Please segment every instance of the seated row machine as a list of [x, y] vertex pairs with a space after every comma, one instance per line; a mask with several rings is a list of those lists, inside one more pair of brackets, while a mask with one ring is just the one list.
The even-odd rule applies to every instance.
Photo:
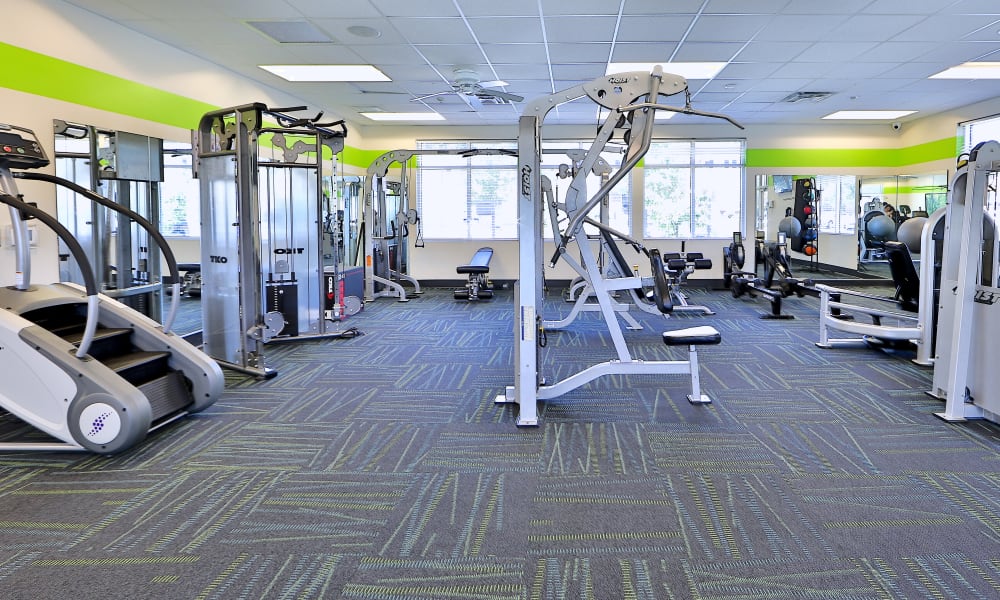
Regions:
[[454, 291], [454, 298], [469, 301], [484, 299], [491, 299], [493, 295], [492, 285], [488, 277], [489, 267], [493, 254], [493, 249], [489, 247], [482, 247], [476, 251], [468, 264], [456, 267], [456, 272], [461, 275], [468, 275], [468, 281], [464, 289]]

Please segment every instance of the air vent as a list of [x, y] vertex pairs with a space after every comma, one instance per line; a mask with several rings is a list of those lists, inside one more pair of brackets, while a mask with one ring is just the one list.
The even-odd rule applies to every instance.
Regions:
[[278, 42], [284, 44], [309, 43], [329, 43], [334, 41], [331, 37], [308, 21], [295, 20], [287, 21], [276, 20], [274, 21], [246, 21], [247, 24], [265, 35]]
[[789, 103], [810, 102], [819, 102], [833, 95], [833, 92], [818, 92], [809, 91], [805, 92], [795, 92], [783, 98], [781, 102]]

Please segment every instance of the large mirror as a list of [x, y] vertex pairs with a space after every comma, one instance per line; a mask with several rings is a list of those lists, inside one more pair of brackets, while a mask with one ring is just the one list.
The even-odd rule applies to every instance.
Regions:
[[859, 182], [858, 243], [858, 271], [885, 277], [890, 277], [883, 244], [887, 241], [900, 241], [906, 244], [915, 260], [919, 260], [920, 249], [920, 236], [923, 220], [947, 203], [947, 173], [931, 173], [927, 174], [862, 177]]
[[[884, 241], [899, 239], [900, 227], [908, 241], [919, 236], [918, 218], [929, 215], [946, 204], [948, 174], [944, 172], [912, 175], [858, 176], [850, 173], [825, 175], [799, 174], [759, 175], [755, 181], [756, 226], [758, 233], [768, 240], [776, 240], [779, 232], [790, 233], [799, 227], [790, 227], [789, 217], [796, 209], [796, 195], [802, 180], [809, 180], [816, 193], [816, 231], [811, 256], [788, 249], [796, 275], [818, 279], [890, 279], [890, 275], [883, 248]], [[915, 260], [919, 260], [919, 244], [909, 243]]]

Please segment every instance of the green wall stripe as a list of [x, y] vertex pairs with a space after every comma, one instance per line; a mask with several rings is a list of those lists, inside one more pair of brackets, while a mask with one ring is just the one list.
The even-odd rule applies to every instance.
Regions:
[[200, 117], [205, 113], [216, 108], [212, 105], [28, 50], [0, 42], [0, 60], [5, 66], [0, 72], [0, 85], [10, 89], [187, 129], [197, 128]]
[[883, 167], [896, 168], [939, 160], [956, 158], [956, 137], [948, 138], [897, 149], [780, 149], [748, 148], [746, 152], [746, 166], [756, 168], [780, 167], [813, 168], [821, 167], [828, 168]]

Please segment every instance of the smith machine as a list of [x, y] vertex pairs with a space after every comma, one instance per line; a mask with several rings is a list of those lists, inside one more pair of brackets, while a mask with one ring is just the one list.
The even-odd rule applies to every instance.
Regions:
[[[605, 278], [596, 253], [583, 229], [584, 222], [605, 231], [608, 227], [587, 216], [645, 155], [651, 143], [655, 111], [662, 110], [722, 119], [743, 128], [728, 116], [692, 109], [686, 80], [678, 75], [664, 74], [658, 65], [652, 72], [631, 72], [609, 75], [527, 103], [519, 122], [518, 151], [518, 209], [519, 277], [515, 286], [514, 353], [514, 383], [495, 399], [497, 403], [519, 403], [518, 426], [538, 425], [538, 401], [558, 397], [602, 376], [617, 374], [683, 374], [691, 376], [691, 402], [709, 402], [700, 392], [696, 346], [721, 342], [720, 333], [708, 325], [663, 333], [665, 345], [688, 346], [688, 360], [646, 361], [632, 358], [619, 323], [613, 293], [619, 290], [642, 288], [645, 282], [639, 276]], [[618, 358], [592, 365], [560, 381], [545, 384], [540, 365], [540, 350], [545, 338], [543, 312], [543, 243], [542, 226], [547, 205], [540, 168], [543, 120], [554, 107], [585, 97], [608, 112], [564, 196], [565, 224], [560, 230], [560, 219], [550, 218], [557, 250], [549, 263], [550, 268], [561, 258], [571, 265], [597, 300]], [[622, 131], [627, 146], [621, 167], [588, 199], [585, 181], [616, 131]], [[649, 250], [654, 296], [662, 313], [672, 309], [663, 261], [657, 250]], [[685, 93], [685, 105], [681, 107], [658, 104], [659, 95], [670, 96]], [[569, 252], [570, 245], [575, 245], [580, 257], [579, 263]]]

